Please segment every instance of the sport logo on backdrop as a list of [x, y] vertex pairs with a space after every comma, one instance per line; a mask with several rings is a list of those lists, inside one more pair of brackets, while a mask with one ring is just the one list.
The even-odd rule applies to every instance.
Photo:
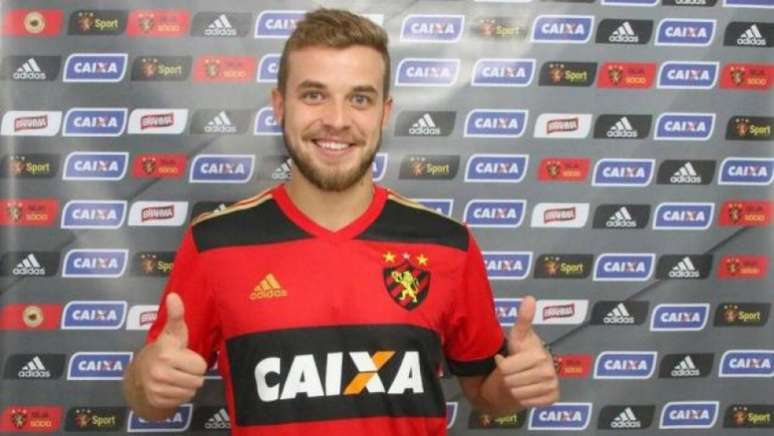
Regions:
[[153, 277], [165, 277], [169, 275], [173, 267], [175, 252], [138, 252], [133, 255], [131, 273], [138, 276]]
[[653, 224], [653, 230], [704, 230], [710, 227], [713, 217], [715, 203], [660, 203], [657, 207]]
[[217, 83], [243, 83], [252, 81], [256, 73], [256, 58], [249, 56], [224, 56], [220, 55], [212, 56], [207, 55], [200, 56], [195, 60], [193, 78], [194, 82]]
[[73, 35], [91, 35], [95, 36], [102, 35], [118, 35], [123, 34], [126, 28], [128, 15], [127, 11], [117, 10], [80, 10], [73, 12], [70, 17], [68, 29], [68, 34]]
[[769, 378], [774, 377], [774, 350], [728, 350], [722, 355], [718, 377], [758, 377]]
[[72, 108], [66, 113], [64, 123], [62, 134], [63, 136], [84, 137], [117, 137], [122, 135], [126, 126], [127, 116], [127, 108], [87, 108]]
[[728, 407], [724, 419], [724, 428], [770, 428], [774, 427], [774, 405], [768, 404], [735, 404]]
[[0, 35], [10, 36], [31, 37], [49, 37], [58, 35], [62, 29], [64, 14], [62, 10], [54, 9], [12, 9], [5, 12], [0, 29]]
[[279, 68], [280, 54], [275, 53], [271, 53], [263, 56], [259, 61], [257, 82], [262, 83], [276, 83], [278, 76]]
[[452, 111], [401, 111], [397, 118], [395, 125], [395, 136], [443, 137], [448, 136], [453, 132], [455, 124], [456, 112]]
[[554, 43], [578, 43], [583, 44], [589, 41], [593, 28], [594, 16], [566, 15], [539, 15], [534, 21], [531, 42]]
[[727, 255], [722, 258], [718, 265], [718, 273], [717, 275], [719, 279], [760, 279], [766, 277], [768, 273], [769, 262], [767, 256], [737, 255]]
[[406, 155], [401, 163], [399, 171], [399, 179], [406, 179], [419, 180], [423, 179], [440, 180], [452, 180], [456, 175], [459, 168], [460, 155]]
[[61, 428], [62, 415], [63, 411], [61, 406], [48, 406], [12, 405], [6, 407], [0, 416], [0, 432], [4, 432], [8, 434], [25, 433], [51, 433], [56, 432]]
[[212, 37], [219, 38], [244, 37], [250, 30], [252, 14], [248, 13], [243, 13], [197, 12], [193, 18], [190, 35], [197, 37]]
[[604, 204], [597, 207], [594, 215], [592, 228], [597, 229], [641, 229], [646, 227], [650, 216], [650, 205], [622, 204]]
[[100, 432], [113, 431], [120, 431], [124, 427], [126, 411], [126, 407], [119, 407], [81, 406], [70, 408], [65, 419], [65, 431], [70, 432], [89, 432], [96, 431]]
[[0, 261], [0, 276], [27, 277], [44, 277], [56, 275], [59, 265], [60, 256], [59, 252], [51, 251], [14, 251], [4, 253]]
[[528, 114], [528, 110], [500, 110], [474, 109], [467, 114], [465, 122], [465, 129], [464, 136], [469, 137], [517, 138], [522, 136], [525, 130]]
[[774, 140], [774, 135], [772, 131], [774, 128], [774, 117], [763, 117], [739, 115], [729, 119], [726, 131], [726, 139], [731, 140], [766, 141]]
[[173, 178], [182, 177], [185, 172], [187, 156], [184, 154], [135, 154], [132, 165], [132, 176], [138, 178]]
[[707, 323], [710, 305], [707, 303], [690, 304], [676, 303], [674, 304], [660, 304], [655, 307], [651, 316], [650, 331], [698, 331], [703, 330]]
[[454, 43], [460, 40], [464, 26], [465, 19], [465, 15], [408, 15], [403, 20], [401, 27], [400, 41], [420, 43], [425, 42], [448, 43]]
[[122, 276], [125, 270], [128, 258], [128, 250], [124, 249], [74, 249], [67, 252], [63, 263], [64, 267], [62, 277], [87, 278], [117, 278]]
[[0, 226], [19, 226], [42, 227], [52, 226], [56, 219], [59, 208], [59, 202], [55, 199], [0, 199]]
[[19, 154], [3, 155], [0, 159], [0, 178], [42, 179], [47, 179], [56, 176], [59, 165], [59, 155], [47, 153], [32, 153], [30, 154]]
[[62, 111], [8, 111], [3, 115], [2, 122], [0, 129], [0, 135], [5, 136], [55, 136], [59, 131], [62, 120]]
[[591, 130], [591, 126], [592, 114], [554, 113], [544, 113], [539, 115], [535, 123], [534, 134], [534, 138], [557, 139], [579, 139], [586, 138], [589, 134]]
[[526, 39], [529, 35], [529, 22], [526, 16], [490, 16], [486, 17], [479, 17], [474, 20], [474, 24], [471, 27], [471, 31], [478, 36], [482, 38], [500, 39], [507, 40], [516, 40], [521, 41]]
[[543, 254], [538, 257], [535, 263], [534, 272], [534, 278], [543, 279], [586, 279], [591, 273], [593, 261], [593, 255], [579, 254]]
[[143, 56], [135, 58], [132, 65], [131, 78], [132, 81], [183, 81], [188, 79], [191, 70], [192, 58], [189, 56]]
[[482, 58], [477, 60], [473, 68], [473, 73], [471, 81], [471, 86], [519, 87], [527, 87], [531, 82], [534, 74], [535, 64], [535, 59]]
[[592, 85], [596, 76], [597, 67], [597, 63], [581, 62], [548, 61], [542, 65], [540, 73], [539, 86], [565, 86], [586, 87]]
[[130, 12], [127, 27], [127, 36], [133, 36], [160, 37], [180, 37], [188, 33], [190, 14], [188, 10], [182, 9], [156, 9], [152, 10], [134, 10]]
[[560, 378], [568, 378], [583, 379], [588, 378], [591, 372], [592, 364], [592, 356], [589, 354], [553, 354], [553, 361], [556, 372]]
[[752, 64], [730, 63], [723, 66], [721, 74], [721, 80], [720, 87], [724, 89], [746, 90], [757, 91], [765, 91], [772, 87], [774, 80], [774, 69], [764, 64]]
[[590, 164], [590, 159], [584, 158], [575, 158], [549, 157], [541, 160], [538, 170], [538, 180], [546, 182], [550, 181], [563, 182], [584, 182], [588, 176]]
[[687, 378], [708, 377], [712, 369], [714, 357], [714, 353], [692, 353], [684, 354], [666, 354], [662, 360], [659, 371], [659, 378]]
[[719, 62], [691, 62], [669, 61], [662, 64], [658, 75], [658, 88], [667, 89], [710, 89], [714, 88], [717, 81]]
[[532, 408], [530, 412], [528, 430], [585, 430], [588, 426], [590, 422], [592, 409], [592, 403], [556, 403], [550, 406]]
[[718, 184], [725, 185], [758, 185], [763, 186], [770, 185], [774, 179], [774, 159], [770, 158], [758, 158], [726, 157], [721, 164], [720, 174]]
[[466, 204], [463, 215], [463, 221], [471, 227], [512, 228], [518, 228], [522, 223], [524, 218], [526, 207], [526, 200], [497, 200], [473, 199]]
[[162, 134], [175, 135], [183, 133], [187, 124], [188, 114], [188, 109], [144, 109], [133, 109], [129, 117], [128, 126], [127, 130], [129, 134]]
[[663, 45], [680, 46], [707, 46], [711, 44], [714, 37], [716, 24], [716, 20], [703, 20], [695, 19], [691, 20], [666, 18], [659, 23], [655, 44], [657, 46]]
[[728, 200], [723, 203], [719, 215], [719, 225], [724, 226], [758, 227], [767, 226], [771, 223], [773, 202], [766, 200]]
[[58, 328], [62, 309], [60, 304], [8, 304], [0, 307], [0, 331], [7, 330], [54, 330]]
[[527, 411], [525, 410], [512, 414], [508, 415], [495, 416], [472, 410], [469, 416], [468, 423], [468, 429], [518, 429], [523, 427], [527, 419]]
[[127, 309], [127, 301], [94, 301], [82, 300], [80, 301], [71, 301], [64, 307], [62, 318], [61, 329], [66, 330], [113, 330], [120, 329], [126, 319]]
[[0, 80], [27, 81], [54, 81], [58, 76], [61, 64], [61, 56], [5, 56], [0, 65]]
[[592, 186], [648, 186], [652, 180], [655, 161], [654, 159], [601, 159], [595, 164]]
[[120, 228], [123, 224], [126, 216], [127, 202], [122, 200], [110, 201], [112, 200], [72, 200], [65, 204], [62, 213], [61, 228], [66, 229], [115, 229]]
[[708, 429], [714, 427], [718, 414], [719, 402], [715, 401], [694, 402], [679, 401], [675, 402], [667, 402], [661, 410], [660, 429]]
[[528, 163], [528, 155], [512, 154], [472, 154], [467, 162], [465, 174], [465, 182], [494, 182], [517, 183], [521, 182], [526, 175]]
[[599, 139], [614, 139], [618, 140], [625, 139], [646, 139], [649, 135], [652, 122], [652, 115], [610, 114], [603, 114], [598, 116], [597, 120], [594, 127], [594, 138]]
[[625, 89], [646, 89], [652, 87], [656, 74], [656, 63], [638, 63], [608, 62], [600, 66], [600, 73], [597, 82], [597, 87], [602, 88]]
[[715, 160], [666, 160], [661, 163], [658, 170], [657, 181], [658, 184], [678, 185], [709, 185], [713, 180], [716, 164]]
[[529, 275], [533, 253], [529, 252], [486, 251], [482, 253], [487, 276], [491, 280], [520, 280], [525, 278]]
[[287, 38], [295, 28], [296, 22], [302, 19], [306, 11], [300, 10], [267, 10], [261, 12], [258, 16], [256, 22], [254, 36], [256, 38]]
[[707, 141], [712, 135], [715, 118], [715, 113], [663, 113], [657, 118], [654, 140], [687, 141]]
[[122, 180], [126, 173], [129, 152], [71, 152], [67, 157], [65, 163], [65, 168], [63, 176], [63, 180]]
[[663, 255], [659, 258], [656, 270], [656, 278], [660, 280], [673, 279], [706, 279], [710, 274], [712, 266], [713, 256], [709, 254], [707, 255]]
[[760, 22], [731, 22], [726, 28], [724, 39], [724, 46], [751, 47], [770, 47], [774, 46], [774, 23]]
[[459, 72], [460, 64], [460, 59], [422, 58], [404, 58], [398, 63], [395, 86], [415, 86], [446, 87], [451, 86], [456, 83]]
[[112, 380], [121, 380], [124, 372], [132, 358], [133, 352], [76, 352], [71, 356], [68, 367], [67, 379], [81, 381]]
[[656, 365], [657, 352], [651, 352], [629, 351], [624, 352], [604, 351], [597, 358], [594, 371], [594, 379], [649, 379], [654, 374]]
[[118, 53], [114, 54], [104, 53], [77, 53], [69, 55], [65, 64], [63, 82], [91, 82], [114, 83], [122, 81], [126, 71], [128, 56], [126, 53]]
[[598, 26], [596, 37], [596, 43], [621, 44], [648, 44], [652, 35], [654, 25], [653, 21], [649, 20], [621, 19], [603, 19]]
[[237, 155], [225, 154], [221, 155], [213, 154], [200, 154], [195, 157], [191, 164], [191, 170], [189, 180], [190, 183], [245, 183], [249, 182], [253, 175], [255, 155]]

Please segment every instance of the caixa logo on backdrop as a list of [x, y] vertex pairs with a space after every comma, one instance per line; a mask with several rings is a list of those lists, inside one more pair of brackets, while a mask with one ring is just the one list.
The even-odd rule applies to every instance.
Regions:
[[264, 136], [282, 136], [282, 127], [274, 115], [272, 107], [268, 106], [260, 109], [257, 113], [255, 119], [254, 134]]
[[400, 38], [401, 42], [452, 43], [458, 42], [461, 37], [465, 21], [465, 15], [407, 15], [402, 22]]
[[93, 381], [102, 380], [121, 380], [124, 372], [128, 366], [133, 356], [133, 352], [77, 352], [71, 356], [68, 368], [67, 380], [74, 380]]
[[654, 216], [653, 225], [653, 230], [704, 230], [710, 227], [713, 217], [715, 203], [662, 203], [657, 206]]
[[453, 199], [438, 199], [416, 198], [412, 200], [429, 209], [436, 211], [438, 213], [451, 218], [452, 214], [454, 201]]
[[513, 200], [473, 199], [466, 204], [463, 221], [471, 227], [512, 228], [517, 228], [522, 224], [524, 217], [526, 206], [526, 200]]
[[296, 22], [302, 19], [306, 11], [302, 10], [267, 10], [260, 13], [257, 18], [256, 22], [254, 38], [287, 38], [295, 28]]
[[190, 183], [246, 183], [252, 178], [254, 167], [255, 155], [228, 155], [202, 154], [196, 156], [191, 165], [191, 170], [189, 180]]
[[465, 174], [465, 182], [494, 182], [517, 183], [521, 182], [525, 177], [528, 164], [528, 155], [504, 154], [474, 154], [468, 159]]
[[710, 306], [708, 303], [689, 304], [661, 304], [656, 306], [652, 314], [650, 326], [650, 331], [700, 331], [706, 326], [709, 314]]
[[714, 88], [717, 82], [719, 62], [691, 62], [669, 61], [661, 65], [658, 77], [658, 88], [667, 89], [710, 89]]
[[528, 110], [508, 110], [486, 109], [474, 109], [466, 115], [464, 137], [497, 138], [517, 138], [522, 136], [525, 130], [528, 116]]
[[605, 159], [598, 160], [595, 166], [592, 184], [594, 186], [634, 186], [643, 187], [649, 185], [653, 177], [655, 163], [654, 159]]
[[763, 186], [770, 185], [774, 179], [774, 159], [770, 158], [727, 157], [721, 164], [720, 174], [718, 183], [722, 185], [756, 185]]
[[483, 260], [489, 280], [521, 280], [527, 277], [531, 268], [531, 264], [533, 256], [533, 252], [501, 251], [486, 251], [482, 253], [483, 255]]
[[128, 54], [124, 53], [76, 53], [70, 55], [67, 59], [65, 65], [63, 82], [94, 82], [111, 83], [120, 82], [124, 78], [127, 67]]
[[594, 16], [566, 15], [540, 15], [535, 20], [533, 24], [533, 30], [531, 40], [532, 42], [553, 43], [577, 43], [582, 44], [589, 41], [593, 28]]
[[459, 58], [449, 58], [445, 59], [439, 58], [404, 58], [398, 63], [395, 86], [449, 87], [453, 85], [457, 80], [459, 72], [460, 62]]
[[65, 168], [63, 176], [64, 180], [122, 180], [127, 172], [128, 152], [71, 152], [67, 157], [65, 163]]
[[518, 313], [522, 298], [495, 298], [494, 303], [495, 315], [500, 325], [504, 327], [508, 327], [513, 326], [518, 318]]
[[66, 229], [115, 229], [122, 226], [125, 219], [127, 207], [127, 202], [119, 200], [114, 201], [108, 200], [72, 200], [65, 205], [62, 213], [61, 228]]
[[77, 301], [71, 301], [64, 307], [61, 323], [61, 329], [66, 330], [113, 330], [120, 329], [126, 319], [127, 309], [127, 301], [97, 301], [79, 300]]
[[774, 377], [774, 350], [728, 350], [722, 355], [718, 377], [762, 377], [769, 378]]
[[126, 126], [127, 116], [127, 108], [71, 108], [65, 115], [64, 125], [62, 134], [63, 136], [86, 137], [117, 137], [122, 135]]
[[473, 68], [473, 75], [471, 81], [471, 86], [515, 87], [524, 87], [529, 86], [534, 75], [535, 65], [535, 59], [482, 58], [477, 60]]
[[530, 412], [528, 430], [572, 430], [579, 431], [584, 430], [589, 426], [592, 409], [592, 403], [556, 403], [550, 406], [533, 408]]
[[191, 422], [193, 406], [192, 404], [183, 404], [177, 408], [172, 416], [160, 421], [148, 421], [141, 418], [131, 409], [129, 416], [127, 431], [131, 433], [136, 432], [185, 432], [189, 427]]
[[665, 429], [706, 429], [711, 428], [715, 425], [718, 414], [719, 402], [715, 401], [693, 402], [683, 401], [677, 402], [669, 402], [663, 406], [660, 421], [660, 428]]
[[643, 351], [630, 351], [620, 352], [606, 351], [601, 353], [597, 358], [594, 371], [594, 379], [647, 379], [651, 378], [655, 371], [657, 356], [657, 352]]
[[655, 257], [655, 253], [602, 253], [596, 260], [593, 281], [645, 281], [650, 279], [652, 275], [654, 267]]
[[265, 54], [260, 60], [257, 70], [257, 82], [262, 83], [275, 83], [277, 80], [279, 69], [280, 54], [276, 53]]
[[707, 46], [711, 44], [715, 34], [716, 20], [704, 20], [694, 19], [690, 20], [666, 18], [659, 23], [655, 45], [688, 46]]
[[658, 117], [654, 140], [689, 141], [707, 141], [712, 135], [714, 127], [715, 113], [663, 113]]
[[66, 255], [64, 261], [64, 266], [63, 277], [84, 278], [117, 278], [122, 276], [126, 267], [128, 256], [128, 250], [124, 249], [72, 249]]
[[388, 160], [388, 153], [377, 153], [374, 158], [372, 165], [372, 176], [374, 181], [377, 182], [381, 181], [385, 177]]

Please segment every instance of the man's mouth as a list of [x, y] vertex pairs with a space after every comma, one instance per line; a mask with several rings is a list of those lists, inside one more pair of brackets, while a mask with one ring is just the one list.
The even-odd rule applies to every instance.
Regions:
[[327, 150], [336, 151], [343, 150], [351, 146], [353, 144], [342, 142], [329, 140], [319, 139], [313, 139], [312, 142], [319, 147]]

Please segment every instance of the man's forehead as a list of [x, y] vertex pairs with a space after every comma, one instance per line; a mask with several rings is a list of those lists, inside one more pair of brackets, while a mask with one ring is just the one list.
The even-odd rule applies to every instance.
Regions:
[[[315, 82], [326, 86], [331, 82], [355, 79], [357, 82], [348, 82], [349, 87], [360, 87], [369, 86], [380, 89], [384, 76], [384, 60], [378, 51], [370, 47], [358, 45], [354, 45], [343, 48], [336, 48], [324, 46], [310, 46], [291, 51], [288, 55], [289, 77], [289, 82], [295, 82], [295, 86]], [[316, 68], [293, 68], [293, 64], [312, 62]]]

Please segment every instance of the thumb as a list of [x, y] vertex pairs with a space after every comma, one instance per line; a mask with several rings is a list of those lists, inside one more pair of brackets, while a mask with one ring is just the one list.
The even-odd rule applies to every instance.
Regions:
[[526, 296], [522, 300], [519, 307], [517, 319], [510, 332], [509, 339], [509, 348], [511, 352], [516, 352], [519, 345], [525, 340], [532, 329], [532, 325], [536, 311], [536, 301], [534, 297], [530, 296]]
[[178, 294], [171, 291], [167, 296], [165, 301], [167, 313], [167, 319], [164, 329], [164, 333], [172, 337], [177, 340], [181, 348], [186, 348], [188, 343], [188, 330], [184, 318], [184, 305], [182, 300]]

